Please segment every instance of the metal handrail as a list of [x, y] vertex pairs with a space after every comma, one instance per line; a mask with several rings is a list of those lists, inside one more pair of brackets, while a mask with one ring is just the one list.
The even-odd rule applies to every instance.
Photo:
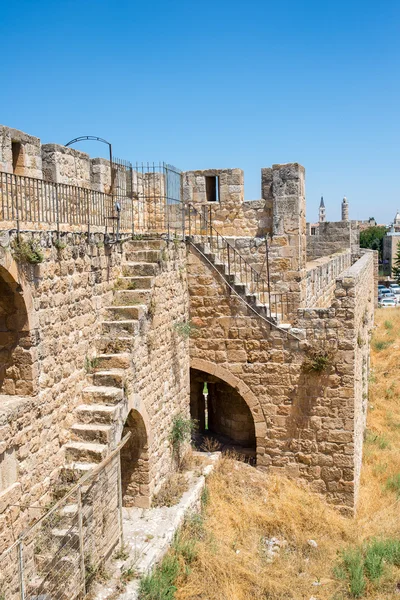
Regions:
[[[226, 267], [229, 275], [238, 277], [239, 281], [249, 290], [250, 294], [256, 294], [269, 313], [269, 317], [273, 318], [274, 313], [281, 312], [282, 316], [290, 314], [289, 305], [289, 301], [287, 293], [272, 293], [269, 283], [248, 261], [233, 245], [230, 241], [217, 230], [212, 223], [211, 211], [211, 207], [202, 214], [198, 210], [193, 204], [186, 202], [182, 208], [183, 214], [188, 208], [187, 229], [184, 225], [184, 231], [188, 232], [189, 239], [194, 239], [198, 235], [202, 238], [206, 238], [207, 242], [210, 247], [211, 253], [215, 252]], [[268, 258], [268, 246], [266, 246], [267, 260], [268, 269], [269, 271]], [[278, 296], [280, 300], [281, 311], [278, 310]]]

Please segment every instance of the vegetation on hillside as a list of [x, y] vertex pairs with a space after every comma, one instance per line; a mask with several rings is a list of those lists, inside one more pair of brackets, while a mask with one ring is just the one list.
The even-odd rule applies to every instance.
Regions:
[[160, 568], [142, 582], [141, 595], [142, 600], [338, 600], [361, 597], [370, 600], [398, 600], [400, 587], [400, 313], [397, 309], [382, 309], [377, 311], [375, 332], [371, 351], [372, 359], [368, 421], [358, 511], [355, 519], [344, 518], [322, 499], [291, 481], [278, 477], [271, 477], [229, 457], [224, 458], [208, 482], [202, 515], [189, 519]]

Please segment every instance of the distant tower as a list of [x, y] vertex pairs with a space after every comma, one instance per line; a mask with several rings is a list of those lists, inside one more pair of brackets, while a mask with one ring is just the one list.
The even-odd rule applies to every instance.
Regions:
[[326, 219], [325, 208], [323, 197], [322, 195], [321, 198], [319, 209], [319, 221], [320, 223], [325, 222]]
[[344, 197], [342, 203], [342, 221], [348, 221], [349, 219], [349, 207], [348, 202], [346, 197]]

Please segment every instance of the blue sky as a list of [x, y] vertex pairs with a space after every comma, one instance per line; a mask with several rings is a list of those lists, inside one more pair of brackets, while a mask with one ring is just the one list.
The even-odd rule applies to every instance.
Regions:
[[[299, 162], [306, 167], [307, 220], [316, 219], [320, 195], [324, 194], [328, 220], [339, 219], [342, 195], [349, 198], [351, 218], [365, 219], [373, 215], [379, 222], [390, 222], [400, 204], [399, 166], [400, 48], [400, 1], [352, 0], [286, 2], [219, 0], [189, 1], [55, 0], [3, 2], [0, 15], [1, 25], [2, 88], [0, 98], [0, 122], [40, 137], [43, 142], [65, 143], [78, 135], [96, 135], [111, 140], [116, 155], [133, 161], [164, 160], [184, 169], [241, 167], [245, 172], [245, 199], [260, 198], [260, 169], [274, 163]], [[87, 144], [81, 148], [94, 156], [102, 154], [102, 146]]]

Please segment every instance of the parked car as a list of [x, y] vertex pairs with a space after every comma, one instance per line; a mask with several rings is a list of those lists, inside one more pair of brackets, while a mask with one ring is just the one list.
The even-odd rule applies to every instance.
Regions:
[[396, 295], [400, 295], [400, 285], [396, 284], [391, 284], [389, 287], [389, 289], [392, 293]]
[[396, 299], [385, 297], [378, 302], [378, 306], [382, 308], [395, 308], [397, 305]]
[[392, 291], [388, 288], [385, 288], [378, 291], [378, 296], [392, 296], [394, 295]]
[[379, 284], [378, 287], [378, 294], [381, 290], [386, 289], [387, 289], [385, 285]]

